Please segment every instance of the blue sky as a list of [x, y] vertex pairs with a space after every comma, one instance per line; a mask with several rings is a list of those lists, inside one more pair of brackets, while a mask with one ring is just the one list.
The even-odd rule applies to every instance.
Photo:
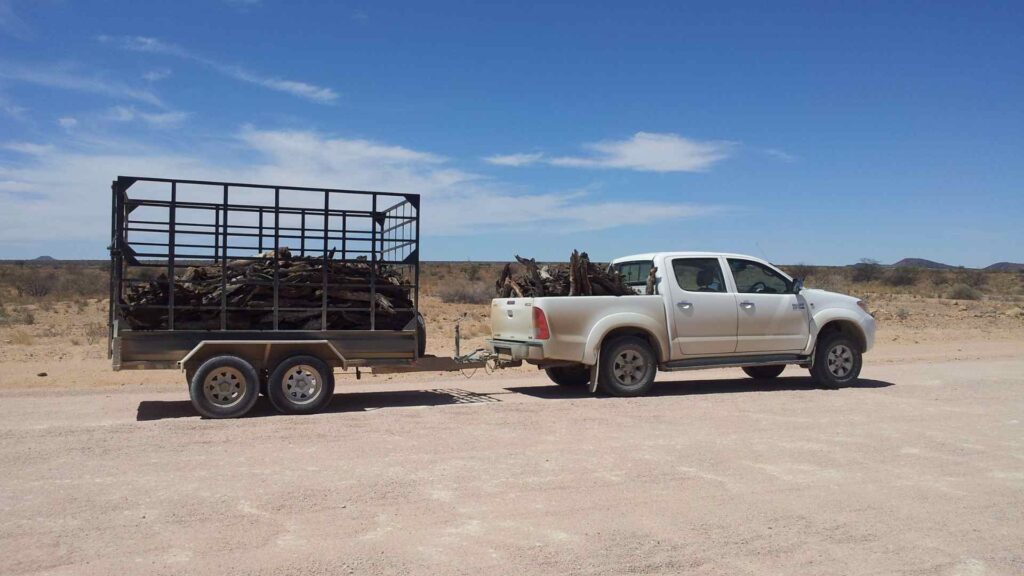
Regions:
[[888, 262], [910, 255], [970, 266], [1024, 259], [1024, 3], [936, 3], [538, 3], [531, 5], [431, 2], [320, 3], [274, 0], [143, 2], [49, 0], [0, 2], [0, 259], [46, 254], [68, 258], [103, 258], [109, 235], [109, 181], [120, 173], [423, 193], [423, 259], [506, 259], [515, 253], [560, 260], [576, 247], [601, 260], [639, 251], [700, 249], [746, 252], [786, 263], [847, 264], [866, 257]]

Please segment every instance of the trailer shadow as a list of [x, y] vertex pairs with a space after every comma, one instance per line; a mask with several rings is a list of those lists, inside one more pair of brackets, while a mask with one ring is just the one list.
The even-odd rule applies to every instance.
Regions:
[[[809, 377], [780, 377], [769, 381], [759, 381], [749, 378], [702, 380], [686, 380], [658, 381], [644, 397], [657, 397], [765, 392], [794, 391], [834, 390], [820, 385]], [[586, 387], [566, 387], [551, 384], [547, 386], [528, 386], [506, 388], [510, 392], [518, 393], [543, 399], [574, 399], [594, 397]], [[839, 388], [882, 388], [893, 386], [891, 382], [861, 378], [856, 384]], [[599, 391], [596, 396], [600, 398], [613, 398]]]
[[[437, 389], [395, 391], [351, 392], [335, 394], [330, 405], [320, 411], [320, 414], [370, 411], [385, 408], [420, 407], [497, 402], [501, 401], [492, 395], [478, 393], [461, 389], [447, 388]], [[143, 401], [138, 404], [136, 421], [148, 421], [180, 418], [199, 417], [189, 400], [177, 401]], [[261, 397], [254, 408], [244, 417], [280, 416], [265, 397]]]

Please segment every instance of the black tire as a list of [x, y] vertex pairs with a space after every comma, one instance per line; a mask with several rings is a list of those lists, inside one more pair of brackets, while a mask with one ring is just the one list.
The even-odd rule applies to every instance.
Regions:
[[257, 402], [259, 394], [259, 377], [257, 371], [248, 361], [235, 356], [226, 355], [209, 358], [194, 373], [189, 384], [191, 401], [196, 410], [203, 416], [210, 418], [235, 418], [246, 414]]
[[814, 360], [810, 370], [811, 375], [816, 382], [823, 386], [830, 388], [836, 388], [856, 382], [862, 367], [862, 354], [856, 343], [851, 339], [839, 333], [833, 333], [825, 336], [818, 341], [814, 353]]
[[770, 380], [779, 376], [784, 370], [786, 366], [784, 365], [772, 365], [770, 366], [762, 366], [744, 367], [743, 370], [748, 376], [757, 380]]
[[421, 314], [417, 313], [417, 335], [418, 357], [423, 357], [426, 353], [427, 336], [425, 320]]
[[600, 359], [599, 382], [603, 390], [610, 395], [624, 397], [640, 396], [648, 392], [652, 386], [657, 372], [657, 361], [655, 355], [646, 341], [640, 338], [628, 336], [610, 341], [603, 346]]
[[318, 412], [331, 402], [333, 396], [335, 384], [332, 368], [316, 356], [298, 355], [286, 359], [273, 370], [268, 381], [267, 393], [272, 405], [280, 412], [286, 414], [306, 414]]
[[590, 381], [590, 367], [582, 364], [567, 366], [558, 366], [549, 368], [545, 368], [545, 372], [551, 381], [560, 386], [573, 387], [579, 387], [586, 386]]

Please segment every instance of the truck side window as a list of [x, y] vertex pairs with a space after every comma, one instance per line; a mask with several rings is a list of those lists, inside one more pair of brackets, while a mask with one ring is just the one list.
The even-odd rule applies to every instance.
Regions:
[[627, 285], [632, 286], [645, 286], [647, 281], [650, 270], [653, 264], [651, 261], [638, 261], [634, 262], [625, 262], [614, 265], [613, 268], [622, 275]]
[[746, 260], [729, 258], [728, 261], [739, 293], [785, 294], [792, 292], [792, 283], [774, 270], [757, 262]]
[[718, 258], [682, 258], [672, 260], [673, 271], [678, 284], [683, 290], [694, 292], [725, 292], [726, 288]]

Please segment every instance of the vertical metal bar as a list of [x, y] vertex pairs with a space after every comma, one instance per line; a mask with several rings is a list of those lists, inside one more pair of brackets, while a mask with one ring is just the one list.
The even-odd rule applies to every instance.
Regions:
[[375, 330], [376, 294], [377, 239], [377, 224], [376, 220], [377, 210], [377, 194], [372, 194], [372, 207], [370, 219], [371, 231], [371, 254], [370, 277], [370, 330]]
[[273, 330], [279, 330], [279, 286], [280, 242], [280, 188], [275, 187], [275, 201], [274, 209], [275, 213], [274, 230], [274, 245], [273, 249], [274, 261], [273, 302]]
[[347, 213], [343, 212], [342, 217], [342, 260], [343, 262], [347, 260]]
[[414, 221], [415, 227], [415, 241], [412, 247], [416, 256], [413, 262], [415, 282], [414, 295], [414, 317], [418, 320], [419, 311], [418, 313], [420, 286], [420, 255], [419, 251], [420, 243], [420, 227], [419, 225], [421, 213], [420, 207], [422, 203], [418, 203], [414, 208], [416, 212]]
[[224, 214], [223, 221], [223, 239], [221, 251], [221, 308], [220, 329], [223, 331], [227, 329], [227, 273], [228, 241], [228, 208], [229, 204], [228, 195], [228, 185], [223, 185], [223, 210]]
[[174, 311], [175, 301], [174, 297], [175, 287], [175, 241], [176, 201], [176, 181], [171, 181], [171, 198], [169, 206], [168, 247], [168, 264], [167, 277], [169, 289], [168, 292], [168, 330], [174, 330]]
[[330, 192], [324, 190], [324, 197], [323, 234], [322, 252], [323, 266], [322, 277], [322, 298], [321, 321], [321, 330], [328, 330], [327, 324], [328, 280], [328, 268], [329, 264], [328, 253], [328, 241], [330, 196]]
[[118, 215], [118, 180], [113, 180], [111, 186], [111, 210], [110, 263], [110, 276], [108, 302], [108, 359], [113, 357], [113, 342], [115, 314], [115, 306], [120, 304], [120, 292], [121, 276], [118, 256], [120, 248], [118, 236], [120, 225]]
[[264, 211], [261, 207], [258, 212], [259, 216], [259, 221], [258, 244], [258, 252], [261, 253], [263, 252], [263, 245], [264, 223]]
[[305, 256], [306, 225], [306, 210], [301, 208], [300, 215], [300, 251], [299, 249], [300, 256]]

